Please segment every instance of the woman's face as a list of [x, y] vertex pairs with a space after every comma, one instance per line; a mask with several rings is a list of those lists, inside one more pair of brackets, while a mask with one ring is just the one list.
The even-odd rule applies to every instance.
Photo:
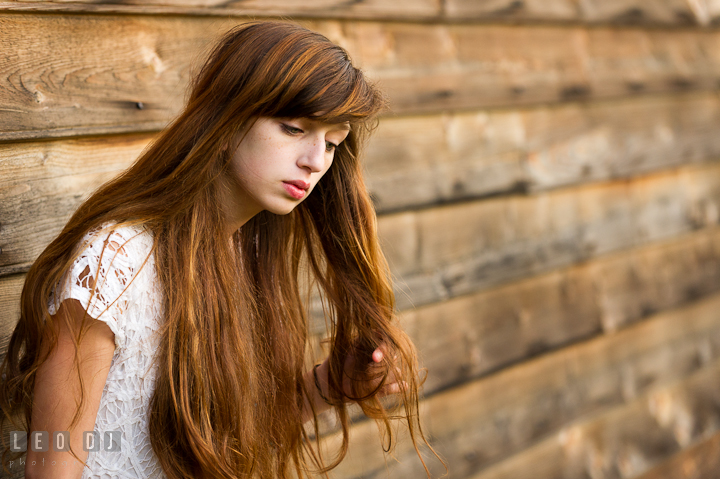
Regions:
[[235, 230], [256, 214], [264, 210], [277, 214], [288, 214], [309, 195], [317, 183], [332, 164], [335, 149], [349, 134], [349, 124], [329, 124], [305, 118], [289, 119], [259, 117], [233, 152], [231, 167], [229, 210], [229, 219]]

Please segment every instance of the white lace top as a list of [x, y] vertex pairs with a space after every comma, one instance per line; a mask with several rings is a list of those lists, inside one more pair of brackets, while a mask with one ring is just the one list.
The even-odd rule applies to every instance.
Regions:
[[[156, 334], [162, 317], [162, 300], [157, 281], [152, 251], [153, 239], [150, 233], [139, 226], [121, 227], [113, 231], [111, 223], [86, 234], [80, 247], [81, 253], [64, 279], [59, 294], [50, 298], [50, 313], [54, 314], [59, 303], [68, 298], [77, 299], [86, 307], [90, 316], [107, 323], [115, 336], [115, 349], [95, 423], [95, 429], [99, 434], [101, 450], [89, 452], [87, 462], [82, 478], [165, 478], [164, 474], [150, 444], [148, 429], [149, 401], [153, 392], [157, 367], [153, 362], [157, 346]], [[104, 431], [121, 431], [120, 452], [104, 451]], [[97, 294], [91, 298], [91, 286], [97, 276]]]

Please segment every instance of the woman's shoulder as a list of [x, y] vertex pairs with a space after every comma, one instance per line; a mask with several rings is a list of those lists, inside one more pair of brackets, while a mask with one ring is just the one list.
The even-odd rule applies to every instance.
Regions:
[[123, 344], [127, 325], [126, 313], [137, 303], [143, 291], [152, 291], [154, 278], [153, 243], [153, 236], [145, 226], [134, 224], [120, 224], [108, 222], [87, 231], [75, 249], [69, 268], [60, 284], [55, 285], [49, 299], [48, 306], [50, 314], [54, 314], [62, 301], [72, 298], [78, 300], [91, 317], [107, 322], [115, 334], [117, 344]]
[[104, 223], [87, 231], [76, 248], [76, 253], [93, 252], [100, 253], [108, 251], [115, 257], [126, 262], [133, 262], [139, 258], [143, 259], [152, 253], [153, 237], [151, 232], [146, 225], [130, 223], [118, 223], [113, 221]]

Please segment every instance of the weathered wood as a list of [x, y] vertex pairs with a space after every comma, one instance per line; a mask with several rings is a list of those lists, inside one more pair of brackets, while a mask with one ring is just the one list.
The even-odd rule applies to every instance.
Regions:
[[[689, 478], [715, 478], [720, 470], [720, 450], [717, 432], [720, 427], [720, 361], [715, 362], [676, 384], [654, 390], [630, 403], [588, 420], [568, 427], [526, 450], [472, 476], [472, 479], [512, 479], [520, 477], [551, 477], [615, 479], [637, 477], [644, 479], [665, 477], [674, 479]], [[679, 451], [691, 443], [713, 434], [714, 438], [695, 447]], [[661, 463], [674, 453], [675, 457], [666, 464]]]
[[674, 456], [638, 477], [636, 479], [710, 479], [717, 476], [720, 469], [720, 432], [719, 432], [674, 455]]
[[[12, 464], [9, 459], [3, 464], [9, 468], [9, 472], [5, 472], [0, 464], [0, 477], [7, 479], [21, 479], [25, 477], [24, 468], [25, 454], [19, 458], [12, 460]], [[17, 427], [10, 423], [5, 423], [0, 433], [4, 441], [8, 441], [10, 436], [10, 431], [22, 430], [22, 428]]]
[[[553, 268], [588, 259], [596, 255], [674, 236], [718, 221], [720, 166], [711, 164], [688, 167], [627, 181], [556, 190], [528, 197], [510, 197], [381, 216], [379, 222], [381, 239], [397, 279], [398, 305], [401, 309], [427, 304]], [[59, 231], [81, 200], [101, 183], [132, 162], [149, 140], [147, 136], [129, 136], [110, 139], [91, 139], [68, 142], [46, 142], [23, 146], [3, 145], [0, 149], [0, 170], [16, 180], [4, 184], [0, 191], [4, 206], [0, 213], [0, 266], [6, 274], [23, 270]], [[97, 142], [103, 142], [103, 148], [96, 148]]]
[[21, 274], [0, 278], [0, 362], [4, 359], [11, 335], [19, 318], [20, 311], [19, 306], [20, 296], [25, 276]]
[[75, 12], [172, 15], [273, 16], [306, 18], [393, 20], [429, 20], [449, 22], [479, 21], [484, 22], [569, 22], [681, 26], [706, 25], [718, 16], [711, 5], [705, 5], [705, 1], [691, 2], [684, 0], [629, 0], [609, 1], [591, 0], [578, 3], [570, 0], [493, 0], [489, 1], [455, 0], [440, 1], [432, 0], [383, 2], [379, 0], [359, 0], [351, 3], [335, 0], [306, 3], [297, 0], [273, 1], [268, 0], [242, 1], [199, 0], [195, 1], [180, 0], [140, 2], [136, 0], [80, 0], [72, 3], [61, 1], [32, 1], [0, 2], [0, 10], [32, 12]]
[[[623, 102], [543, 107], [511, 112], [490, 112], [383, 119], [366, 156], [369, 187], [379, 213], [442, 202], [521, 190], [534, 192], [565, 185], [620, 177], [624, 178], [662, 168], [720, 158], [720, 102], [716, 94], [683, 95], [677, 98], [646, 98]], [[151, 135], [137, 135], [0, 145], [0, 201], [4, 203], [0, 216], [0, 248], [0, 275], [25, 271], [34, 258], [58, 231], [83, 198], [103, 182], [130, 164], [151, 139]], [[33, 240], [12, 243], [7, 228], [15, 229]], [[46, 222], [33, 225], [23, 223], [41, 220]], [[94, 173], [101, 173], [93, 184]]]
[[[720, 71], [720, 55], [715, 54], [720, 31], [659, 31], [632, 29], [488, 26], [331, 21], [308, 21], [304, 24], [325, 34], [349, 50], [357, 64], [388, 93], [394, 114], [535, 104], [549, 102], [615, 98], [647, 93], [716, 90]], [[212, 17], [75, 15], [26, 15], [1, 14], [0, 19], [0, 43], [13, 46], [0, 65], [0, 140], [5, 140], [157, 130], [180, 111], [191, 66], [209, 46], [212, 39], [239, 21]]]
[[25, 270], [45, 247], [60, 231], [72, 213], [89, 194], [133, 162], [151, 139], [146, 135], [130, 135], [105, 138], [94, 138], [21, 144], [0, 144], [0, 175], [3, 179], [0, 189], [0, 248], [0, 273], [10, 273]]
[[179, 110], [191, 60], [217, 31], [212, 21], [175, 18], [159, 19], [136, 17], [41, 15], [1, 15], [0, 20], [0, 44], [13, 47], [0, 66], [1, 138], [10, 139], [77, 135], [86, 133], [158, 130]]
[[[441, 303], [402, 312], [399, 319], [402, 326], [409, 334], [421, 355], [423, 364], [430, 372], [423, 391], [427, 395], [459, 385], [533, 356], [586, 338], [599, 331], [614, 332], [654, 313], [685, 304], [720, 290], [720, 227], [709, 231], [697, 232], [678, 240], [603, 257], [588, 263]], [[315, 323], [316, 337], [326, 337], [320, 312], [316, 312]], [[330, 417], [325, 417], [322, 432], [330, 432], [338, 427]], [[313, 360], [320, 361], [324, 356], [318, 353]]]
[[431, 373], [425, 385], [426, 394], [451, 387], [533, 356], [591, 336], [600, 332], [613, 332], [658, 312], [682, 305], [720, 291], [720, 227], [708, 231], [695, 233], [681, 239], [606, 256], [590, 262], [439, 303], [401, 312], [400, 321], [422, 355], [424, 365]]
[[[532, 356], [590, 336], [602, 330], [611, 332], [635, 322], [655, 312], [665, 310], [716, 292], [720, 286], [720, 228], [710, 228], [676, 240], [606, 256], [590, 262], [444, 302], [401, 312], [400, 321], [422, 354], [424, 366], [432, 372], [424, 388], [427, 394], [455, 385]], [[15, 322], [23, 275], [0, 279], [0, 319], [0, 357], [3, 353]], [[319, 341], [326, 333], [321, 310], [313, 310], [311, 320], [313, 350], [307, 365], [324, 357], [326, 353], [319, 346]], [[447, 328], [448, 318], [452, 318], [452, 328]]]
[[468, 25], [436, 25], [419, 27], [411, 24], [389, 24], [356, 23], [347, 25], [345, 43], [352, 53], [359, 54], [362, 66], [389, 94], [395, 113], [429, 112], [445, 109], [463, 109], [526, 104], [538, 102], [570, 101], [622, 97], [644, 93], [717, 88], [718, 69], [716, 65], [714, 33], [674, 32], [631, 29], [484, 26]]
[[[499, 21], [510, 20], [526, 22], [541, 21], [563, 21], [595, 23], [683, 26], [706, 25], [711, 22], [711, 15], [703, 2], [695, 2], [684, 0], [663, 0], [659, 1], [635, 0], [593, 0], [578, 2], [559, 0], [526, 0], [516, 1], [504, 0], [484, 1], [462, 0], [447, 0], [446, 5], [448, 18], [468, 18]], [[698, 4], [696, 8], [693, 4]]]
[[[479, 415], [489, 415], [500, 410], [500, 417], [506, 418], [488, 431], [482, 432], [483, 442], [493, 443], [498, 435], [506, 444], [513, 440], [505, 436], [518, 432], [502, 430], [510, 422], [524, 434], [543, 434], [543, 421], [555, 422], [554, 416], [581, 415], [594, 408], [635, 396], [649, 385], [683, 375], [720, 353], [720, 333], [715, 312], [720, 305], [720, 296], [694, 306], [684, 311], [669, 313], [616, 334], [566, 349], [531, 362], [499, 373], [467, 386], [432, 397], [429, 402], [440, 407], [440, 415], [424, 414], [437, 443], [456, 433], [440, 435], [435, 423], [446, 424], [449, 415], [469, 413], [466, 418], [473, 427], [494, 423], [490, 417], [475, 417]], [[0, 279], [0, 298], [4, 299], [0, 316], [4, 318], [8, 306], [17, 308], [6, 298], [17, 297], [22, 283], [22, 276]], [[360, 424], [361, 439], [355, 441], [366, 442], [369, 450], [379, 447], [376, 438], [363, 429], [369, 426]], [[524, 431], [521, 422], [528, 419], [540, 430]], [[532, 409], [544, 405], [529, 418], [523, 408]], [[402, 460], [412, 462], [417, 460], [410, 454]], [[430, 367], [431, 375], [443, 373]], [[613, 260], [619, 264], [624, 259], [619, 256]], [[459, 418], [454, 418], [456, 427], [464, 428], [458, 425]], [[530, 371], [523, 368], [534, 363]], [[585, 400], [589, 404], [577, 404]], [[454, 414], [451, 405], [456, 405]]]
[[[19, 300], [25, 276], [25, 275], [17, 275], [0, 278], [0, 363], [4, 360], [11, 334], [19, 317]], [[19, 462], [15, 462], [10, 469], [10, 477], [18, 479], [24, 476], [23, 472], [24, 468], [19, 467]], [[9, 431], [17, 429], [11, 423], [6, 423], [0, 432], [5, 441], [9, 436]], [[0, 465], [0, 477], [6, 477], [6, 473], [2, 469]]]
[[367, 165], [369, 187], [378, 211], [384, 212], [488, 195], [521, 191], [536, 191], [585, 182], [629, 177], [659, 169], [720, 158], [720, 98], [714, 93], [695, 95], [679, 95], [675, 97], [648, 97], [596, 103], [561, 105], [508, 111], [504, 110], [393, 118], [384, 118], [371, 142], [364, 160]]
[[397, 0], [393, 2], [387, 2], [383, 0], [358, 0], [351, 2], [340, 0], [325, 0], [321, 2], [305, 2], [298, 0], [275, 1], [271, 0], [230, 0], [189, 0], [152, 1], [116, 0], [112, 1], [98, 0], [80, 0], [72, 3], [61, 1], [56, 2], [50, 1], [38, 2], [34, 1], [0, 2], [0, 10], [31, 12], [74, 12], [136, 14], [217, 16], [271, 16], [287, 18], [371, 19], [420, 20], [435, 19], [442, 16], [441, 2], [437, 0]]
[[[433, 439], [433, 444], [452, 467], [452, 477], [466, 477], [528, 447], [551, 434], [556, 434], [579, 420], [631, 401], [650, 390], [686, 377], [720, 358], [720, 323], [716, 314], [720, 307], [720, 294], [678, 310], [667, 312], [610, 335], [605, 335], [517, 365], [468, 384], [431, 396], [421, 404], [421, 414], [425, 419], [426, 431]], [[377, 428], [374, 423], [367, 421], [353, 427], [351, 452], [334, 475], [339, 478], [425, 477], [423, 469], [409, 441], [400, 441], [394, 455], [400, 462], [388, 461], [387, 466], [377, 439]], [[445, 471], [436, 460], [429, 464], [436, 477]], [[338, 436], [333, 435], [328, 443], [330, 448], [337, 446]], [[537, 476], [542, 477], [584, 477], [580, 476]]]
[[641, 0], [592, 0], [581, 3], [582, 17], [590, 22], [608, 22], [616, 24], [641, 24], [645, 25], [656, 24], [683, 26], [690, 26], [700, 24], [707, 24], [709, 20], [706, 13], [695, 8], [693, 4], [703, 4], [704, 2], [698, 2], [682, 0], [645, 1]]
[[401, 309], [437, 302], [494, 285], [645, 243], [670, 238], [700, 227], [717, 223], [720, 218], [720, 165], [689, 167], [633, 179], [555, 190], [528, 197], [508, 197], [388, 215], [379, 218], [379, 231], [386, 255], [397, 280], [398, 305]]

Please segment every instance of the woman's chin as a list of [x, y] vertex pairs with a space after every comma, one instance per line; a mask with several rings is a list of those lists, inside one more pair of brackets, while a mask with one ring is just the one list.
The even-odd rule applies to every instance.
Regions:
[[272, 205], [274, 206], [266, 209], [274, 214], [279, 215], [286, 215], [292, 212], [299, 204], [299, 202], [292, 203], [281, 205]]

